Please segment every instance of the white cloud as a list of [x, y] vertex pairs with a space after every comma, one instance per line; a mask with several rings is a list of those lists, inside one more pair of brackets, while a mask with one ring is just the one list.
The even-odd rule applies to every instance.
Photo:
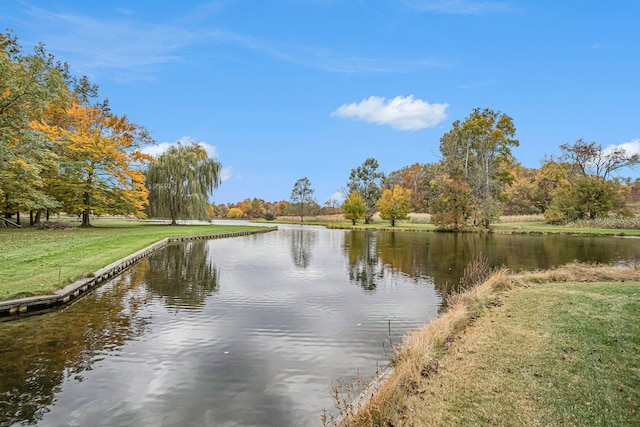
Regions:
[[433, 104], [414, 98], [413, 94], [406, 97], [398, 96], [387, 101], [384, 97], [372, 96], [363, 100], [359, 103], [344, 104], [334, 111], [331, 116], [346, 118], [351, 118], [377, 124], [388, 125], [398, 130], [407, 130], [414, 131], [436, 126], [447, 118], [445, 111], [449, 105], [445, 103], [439, 104]]
[[[174, 146], [179, 143], [183, 145], [188, 145], [194, 143], [193, 139], [187, 136], [183, 136], [178, 142], [171, 143], [167, 142], [163, 142], [155, 145], [151, 145], [143, 148], [141, 151], [142, 152], [157, 158], [161, 154], [168, 150], [170, 147]], [[207, 153], [209, 158], [217, 159], [217, 147], [213, 145], [209, 144], [205, 142], [198, 142], [197, 145], [201, 146]]]
[[617, 145], [611, 145], [607, 146], [604, 150], [605, 155], [609, 153], [615, 149], [622, 148], [626, 153], [626, 154], [630, 156], [635, 154], [640, 155], [640, 138], [621, 144]]
[[332, 201], [336, 201], [338, 204], [339, 206], [345, 199], [345, 195], [340, 191], [338, 191], [334, 193], [334, 194], [330, 196], [328, 200]]
[[174, 145], [173, 143], [163, 142], [161, 143], [147, 146], [141, 149], [140, 151], [145, 154], [152, 156], [156, 158], [161, 154], [168, 150], [170, 146]]
[[[156, 158], [160, 155], [165, 152], [171, 147], [176, 145], [179, 143], [183, 145], [188, 145], [194, 142], [192, 138], [184, 135], [179, 141], [173, 143], [165, 142], [145, 147], [140, 151]], [[220, 180], [223, 182], [227, 181], [233, 178], [241, 179], [242, 177], [234, 172], [232, 166], [223, 166], [220, 171]], [[217, 159], [217, 147], [205, 142], [200, 142], [196, 144], [204, 148], [207, 153], [209, 158]]]
[[221, 171], [220, 172], [220, 178], [222, 182], [228, 181], [234, 175], [232, 167], [222, 167]]

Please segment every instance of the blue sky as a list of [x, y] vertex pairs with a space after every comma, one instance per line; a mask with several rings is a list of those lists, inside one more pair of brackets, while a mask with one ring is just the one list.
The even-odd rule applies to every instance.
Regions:
[[[100, 87], [100, 97], [109, 99], [114, 114], [124, 114], [150, 131], [158, 144], [152, 153], [182, 139], [204, 144], [223, 167], [223, 182], [212, 198], [217, 204], [257, 197], [267, 201], [288, 200], [295, 180], [307, 176], [321, 205], [346, 185], [350, 171], [372, 156], [386, 174], [409, 164], [437, 162], [439, 140], [455, 120], [463, 120], [477, 107], [501, 111], [513, 118], [520, 146], [512, 152], [525, 167], [539, 167], [544, 154], [559, 154], [559, 145], [582, 138], [607, 146], [624, 144], [631, 151], [640, 152], [640, 1], [625, 1], [377, 0], [329, 0], [113, 1], [3, 0], [0, 15], [1, 26], [12, 29], [27, 52], [39, 40], [76, 75], [86, 75]], [[638, 169], [622, 171], [621, 176], [638, 177]]]

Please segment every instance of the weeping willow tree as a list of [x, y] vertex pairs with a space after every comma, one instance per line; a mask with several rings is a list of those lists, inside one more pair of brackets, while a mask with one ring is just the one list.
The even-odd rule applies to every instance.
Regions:
[[205, 220], [210, 218], [208, 209], [210, 196], [220, 183], [220, 163], [208, 157], [207, 153], [204, 148], [194, 143], [183, 145], [179, 143], [159, 156], [156, 163], [150, 165], [146, 171], [146, 184], [149, 190], [149, 208], [150, 216], [156, 218], [167, 218], [171, 220], [171, 225], [176, 225], [178, 220], [188, 219]]

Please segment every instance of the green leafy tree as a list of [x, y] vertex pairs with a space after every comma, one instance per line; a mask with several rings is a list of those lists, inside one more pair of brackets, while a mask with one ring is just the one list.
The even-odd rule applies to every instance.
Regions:
[[351, 171], [347, 188], [349, 194], [355, 192], [361, 195], [364, 199], [367, 210], [365, 216], [365, 223], [369, 224], [377, 209], [377, 203], [382, 193], [382, 186], [384, 179], [384, 174], [378, 171], [379, 164], [375, 158], [369, 158], [364, 161], [362, 165]]
[[618, 184], [610, 180], [603, 180], [593, 176], [584, 176], [574, 179], [572, 186], [568, 184], [560, 187], [555, 191], [551, 205], [544, 213], [546, 222], [556, 224], [560, 224], [585, 219], [594, 219], [605, 216], [617, 206], [620, 207], [624, 205], [624, 200], [618, 192]]
[[70, 87], [71, 81], [68, 74], [68, 67], [54, 60], [53, 56], [47, 54], [42, 43], [35, 46], [33, 54], [24, 55], [16, 37], [10, 31], [0, 36], [0, 199], [3, 204], [2, 209], [8, 213], [29, 210], [51, 209], [59, 205], [55, 198], [48, 194], [45, 187], [48, 177], [57, 173], [59, 169], [55, 146], [31, 129], [31, 121], [40, 119], [51, 111], [64, 110], [72, 100], [73, 94]]
[[295, 182], [290, 196], [290, 203], [296, 206], [302, 222], [303, 222], [304, 212], [305, 205], [317, 204], [316, 200], [313, 197], [314, 190], [312, 189], [311, 184], [308, 178], [306, 177], [300, 179]]
[[209, 198], [220, 183], [220, 163], [208, 157], [207, 153], [204, 148], [194, 143], [187, 145], [178, 143], [159, 156], [156, 163], [150, 164], [145, 173], [147, 186], [149, 190], [149, 209], [152, 217], [169, 218], [174, 226], [179, 219], [188, 219], [205, 220], [209, 219], [208, 207], [209, 203]]
[[551, 156], [547, 158], [543, 168], [554, 171], [557, 175], [562, 177], [560, 183], [552, 194], [552, 200], [549, 207], [545, 212], [545, 220], [550, 223], [561, 223], [584, 219], [593, 219], [606, 216], [613, 210], [623, 211], [625, 206], [625, 200], [618, 192], [620, 185], [610, 179], [620, 168], [633, 168], [640, 164], [640, 156], [636, 154], [630, 154], [620, 147], [606, 149], [594, 142], [587, 143], [581, 138], [574, 143], [560, 145], [561, 153], [558, 157]]
[[438, 175], [433, 181], [432, 184], [438, 195], [432, 200], [432, 222], [443, 229], [460, 230], [465, 229], [474, 211], [473, 197], [471, 188], [465, 180], [451, 178], [449, 175], [443, 173]]
[[377, 204], [381, 219], [390, 221], [393, 228], [398, 220], [408, 219], [408, 215], [411, 211], [411, 191], [396, 184], [392, 190], [388, 189], [384, 190], [382, 195]]
[[470, 189], [473, 200], [472, 204], [474, 211], [468, 218], [472, 220], [473, 225], [488, 228], [491, 221], [499, 216], [503, 196], [501, 192], [502, 185], [513, 182], [513, 177], [510, 172], [510, 167], [515, 161], [511, 153], [511, 147], [517, 147], [520, 143], [514, 138], [515, 132], [515, 127], [511, 118], [505, 114], [488, 109], [475, 108], [464, 122], [457, 121], [453, 123], [452, 130], [445, 134], [440, 141], [440, 150], [443, 156], [442, 162], [442, 170], [452, 179], [465, 181]]
[[356, 192], [352, 192], [347, 200], [345, 200], [342, 206], [342, 211], [344, 215], [344, 218], [352, 221], [352, 225], [355, 225], [357, 221], [365, 217], [366, 211], [366, 207], [365, 202], [362, 196]]
[[97, 96], [97, 86], [90, 84], [86, 77], [76, 78], [70, 75], [68, 64], [55, 60], [54, 56], [48, 53], [42, 43], [37, 44], [31, 54], [23, 54], [22, 49], [12, 31], [0, 35], [0, 199], [3, 203], [3, 209], [9, 212], [36, 211], [36, 222], [41, 211], [61, 208], [62, 202], [58, 197], [65, 193], [57, 186], [56, 178], [64, 169], [65, 154], [56, 140], [52, 140], [35, 128], [45, 121], [48, 125], [64, 127], [64, 122], [68, 122], [68, 109], [76, 102], [87, 106], [90, 99]]

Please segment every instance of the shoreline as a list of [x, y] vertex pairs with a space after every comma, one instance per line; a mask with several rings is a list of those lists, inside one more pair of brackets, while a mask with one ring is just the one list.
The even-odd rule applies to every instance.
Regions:
[[[640, 271], [638, 267], [630, 268], [574, 263], [566, 266], [544, 271], [513, 273], [505, 269], [497, 270], [484, 282], [464, 292], [450, 296], [448, 302], [448, 309], [426, 325], [406, 335], [383, 375], [378, 375], [357, 394], [350, 394], [346, 400], [343, 395], [337, 405], [341, 413], [325, 424], [339, 427], [377, 425], [385, 421], [390, 423], [411, 421], [422, 423], [429, 419], [436, 403], [446, 408], [447, 397], [442, 404], [439, 390], [434, 394], [432, 387], [442, 386], [442, 381], [450, 381], [450, 365], [455, 361], [466, 359], [477, 353], [481, 359], [484, 353], [476, 348], [466, 348], [465, 342], [473, 339], [474, 325], [481, 324], [489, 330], [497, 327], [495, 313], [502, 311], [506, 319], [512, 319], [515, 315], [507, 301], [514, 291], [526, 291], [549, 285], [561, 290], [566, 286], [595, 283], [605, 283], [613, 286], [627, 282], [640, 284]], [[510, 382], [516, 369], [514, 364], [505, 370]], [[450, 390], [464, 391], [467, 377], [462, 378], [463, 383]], [[562, 352], [557, 358], [564, 361], [566, 356]], [[570, 351], [577, 353], [577, 346]], [[501, 346], [493, 340], [493, 346]], [[589, 351], [585, 346], [584, 353]]]
[[265, 229], [225, 233], [167, 237], [96, 271], [87, 277], [80, 279], [51, 294], [18, 298], [0, 301], [0, 321], [8, 321], [31, 315], [42, 314], [63, 307], [80, 298], [107, 280], [112, 278], [127, 270], [142, 260], [171, 243], [237, 237], [255, 234], [261, 234], [277, 230], [277, 226]]

